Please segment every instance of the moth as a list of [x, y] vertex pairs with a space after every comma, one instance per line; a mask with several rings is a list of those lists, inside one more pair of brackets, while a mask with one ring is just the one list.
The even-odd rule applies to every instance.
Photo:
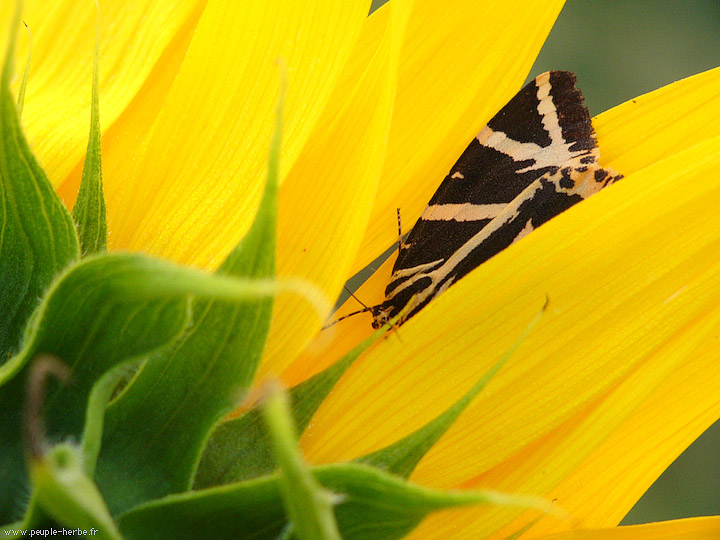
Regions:
[[590, 117], [572, 72], [552, 71], [539, 75], [498, 112], [471, 142], [445, 178], [405, 240], [401, 242], [383, 303], [361, 310], [372, 312], [374, 328], [379, 328], [408, 306], [408, 310], [398, 324], [402, 324], [473, 269], [555, 216], [621, 178], [616, 172], [598, 166], [600, 155]]

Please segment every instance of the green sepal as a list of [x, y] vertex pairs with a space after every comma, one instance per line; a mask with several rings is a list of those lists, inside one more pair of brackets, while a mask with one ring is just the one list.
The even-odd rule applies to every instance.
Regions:
[[[203, 454], [194, 482], [195, 489], [203, 488], [251, 479], [269, 474], [276, 469], [276, 465], [259, 409], [251, 409], [241, 416], [221, 423], [213, 432]], [[292, 388], [289, 392], [295, 424], [299, 432], [303, 432], [314, 414], [340, 378], [362, 353], [386, 333], [386, 329], [380, 329], [350, 351], [342, 358], [329, 367], [300, 384]]]
[[[270, 296], [277, 292], [277, 284], [263, 280], [242, 279], [209, 274], [137, 254], [103, 254], [83, 259], [65, 271], [51, 287], [28, 327], [23, 349], [0, 368], [0, 470], [0, 485], [16, 488], [0, 490], [0, 523], [8, 523], [17, 513], [18, 492], [27, 492], [20, 440], [20, 413], [23, 407], [25, 381], [30, 360], [40, 352], [55, 356], [71, 368], [71, 382], [64, 386], [54, 385], [48, 392], [45, 416], [48, 432], [53, 438], [70, 436], [80, 441], [87, 423], [94, 438], [102, 428], [98, 411], [85, 415], [89, 398], [101, 408], [109, 391], [103, 376], [120, 365], [141, 358], [176, 340], [188, 324], [190, 313], [188, 295], [209, 298], [222, 298], [229, 302], [251, 301], [260, 296]], [[86, 445], [90, 455], [97, 452], [97, 443], [88, 439]], [[98, 380], [100, 396], [91, 399], [91, 392]]]
[[[243, 302], [197, 301], [192, 305], [195, 318], [192, 326], [171, 350], [155, 355], [120, 398], [107, 410], [104, 439], [97, 472], [99, 485], [108, 487], [108, 502], [114, 512], [172, 493], [189, 489], [204, 447], [213, 428], [221, 418], [235, 406], [250, 386], [261, 358], [271, 320], [273, 300], [270, 296]], [[277, 126], [270, 153], [265, 190], [254, 221], [248, 233], [222, 264], [216, 275], [270, 280], [275, 274], [275, 233], [277, 217], [278, 175], [282, 95], [277, 116]]]
[[[23, 409], [25, 384], [30, 361], [38, 353], [52, 354], [72, 368], [71, 383], [67, 386], [53, 385], [48, 393], [46, 419], [49, 433], [54, 437], [72, 436], [79, 441], [84, 429], [86, 403], [96, 381], [120, 363], [145, 354], [176, 339], [190, 317], [187, 300], [177, 295], [170, 301], [153, 296], [146, 298], [132, 285], [132, 264], [112, 265], [117, 260], [129, 257], [108, 257], [84, 261], [70, 268], [51, 288], [28, 327], [23, 349], [0, 368], [0, 457], [0, 484], [16, 488], [0, 490], [0, 523], [6, 523], [17, 511], [18, 493], [27, 492], [20, 436], [20, 413]], [[124, 297], [128, 287], [138, 293], [135, 297]], [[142, 279], [142, 271], [134, 277]]]
[[297, 435], [290, 408], [288, 395], [283, 391], [276, 389], [267, 394], [263, 402], [262, 411], [269, 435], [274, 456], [279, 466], [278, 481], [281, 497], [293, 531], [299, 540], [341, 540], [333, 510], [333, 504], [337, 498], [319, 484], [306, 465], [297, 447]]
[[464, 396], [438, 416], [414, 432], [392, 444], [355, 460], [356, 462], [363, 463], [385, 470], [404, 478], [408, 478], [424, 455], [429, 451], [473, 400], [507, 362], [537, 323], [547, 305], [547, 301], [541, 311], [530, 323], [511, 347], [470, 389]]
[[24, 328], [43, 293], [56, 275], [79, 256], [79, 246], [72, 219], [56, 192], [30, 150], [21, 128], [17, 105], [10, 91], [14, 50], [22, 3], [17, 1], [17, 9], [12, 23], [8, 47], [0, 80], [0, 284], [0, 365], [18, 350]]
[[37, 505], [46, 513], [68, 529], [77, 531], [77, 536], [89, 536], [104, 540], [123, 540], [98, 489], [83, 469], [83, 456], [78, 449], [67, 443], [62, 443], [55, 446], [42, 456], [30, 459], [30, 476], [35, 490], [34, 495]]
[[[278, 474], [245, 482], [169, 496], [133, 509], [118, 517], [119, 529], [128, 540], [191, 539], [195, 540], [225, 538], [256, 540], [283, 537], [288, 522], [282, 502]], [[493, 492], [444, 492], [421, 487], [374, 468], [359, 464], [338, 464], [315, 467], [310, 470], [321, 485], [336, 495], [335, 516], [343, 540], [391, 540], [403, 537], [431, 512], [446, 508], [485, 503], [505, 502], [504, 496]]]
[[78, 235], [83, 255], [90, 254], [106, 250], [107, 241], [106, 209], [103, 191], [101, 145], [101, 133], [99, 109], [99, 54], [100, 18], [98, 13], [97, 18], [98, 22], [97, 27], [93, 64], [92, 92], [91, 105], [91, 125], [85, 161], [79, 191], [73, 210], [73, 217], [76, 223]]

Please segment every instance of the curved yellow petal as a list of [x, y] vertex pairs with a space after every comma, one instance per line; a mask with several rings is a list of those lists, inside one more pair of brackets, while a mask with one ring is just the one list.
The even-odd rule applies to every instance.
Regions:
[[[84, 156], [89, 129], [92, 65], [96, 28], [96, 10], [94, 1], [63, 0], [50, 2], [44, 0], [27, 0], [23, 16], [33, 35], [32, 61], [23, 114], [23, 123], [32, 148], [54, 184], [59, 185]], [[205, 0], [175, 0], [160, 2], [148, 0], [112, 1], [101, 2], [100, 85], [103, 127], [111, 125], [135, 95], [178, 30]], [[9, 21], [6, 12], [14, 7], [14, 2], [3, 2], [0, 8], [0, 20]], [[28, 40], [23, 37], [18, 55], [19, 65], [23, 67]], [[3, 23], [0, 38], [4, 44], [7, 30]]]
[[[624, 181], [568, 211], [486, 263], [442, 295], [352, 367], [320, 409], [302, 444], [307, 457], [314, 461], [346, 459], [376, 449], [417, 428], [451, 404], [505, 352], [549, 296], [551, 305], [536, 329], [492, 383], [421, 462], [412, 477], [421, 484], [442, 487], [486, 485], [511, 491], [544, 494], [564, 479], [681, 363], [688, 362], [705, 339], [716, 355], [720, 346], [713, 338], [720, 320], [720, 234], [720, 180], [714, 172], [720, 165], [720, 138], [715, 138], [628, 176]], [[429, 519], [438, 534], [468, 530], [476, 534], [494, 531], [513, 515], [503, 510], [503, 519], [495, 522], [486, 511], [470, 511], [464, 523]], [[667, 410], [667, 426], [682, 421]]]
[[631, 526], [618, 527], [613, 529], [577, 530], [569, 532], [539, 537], [528, 535], [527, 538], [537, 538], [537, 540], [714, 540], [720, 537], [720, 517], [713, 516], [662, 522]]
[[[716, 391], [720, 384], [720, 374], [716, 368], [717, 354], [712, 337], [720, 324], [715, 320], [708, 333], [711, 337], [698, 343], [686, 360], [664, 377], [662, 381], [622, 423], [586, 457], [578, 468], [549, 493], [549, 497], [555, 500], [573, 515], [582, 517], [582, 526], [587, 527], [612, 526], [620, 522], [637, 500], [679, 454], [720, 416], [720, 403]], [[557, 530], [557, 523], [542, 521], [537, 528], [537, 532]]]
[[593, 121], [601, 151], [603, 163], [627, 175], [679, 151], [683, 150], [718, 134], [716, 118], [720, 118], [720, 67], [687, 78], [631, 100], [599, 115]]
[[[659, 349], [618, 384], [554, 430], [502, 463], [468, 480], [460, 487], [467, 488], [490, 485], [508, 489], [541, 494], [561, 507], [572, 516], [573, 520], [543, 519], [533, 525], [531, 537], [582, 527], [611, 527], [616, 525], [665, 467], [707, 427], [720, 416], [716, 390], [720, 374], [711, 363], [717, 359], [717, 348], [710, 345], [720, 323], [720, 313], [716, 313], [679, 331], [667, 345]], [[519, 511], [501, 511], [486, 515], [465, 515], [457, 521], [468, 531], [477, 531], [479, 526], [489, 533], [488, 523], [499, 524]], [[527, 512], [503, 526], [491, 537], [503, 538], [535, 521], [538, 512]]]
[[[135, 156], [147, 136], [180, 68], [196, 26], [204, 7], [204, 1], [197, 3], [195, 8], [165, 47], [143, 84], [116, 120], [112, 124], [108, 124], [104, 116], [104, 102], [100, 103], [101, 113], [101, 123], [104, 129], [102, 140], [102, 163], [105, 188], [114, 182], [121, 183], [128, 165], [128, 156]], [[84, 155], [75, 167], [57, 188], [58, 192], [69, 208], [73, 207], [79, 189], [84, 163]]]
[[[520, 537], [524, 540], [716, 540], [720, 535], [720, 517], [712, 516], [659, 522], [639, 525], [597, 529], [577, 526], [566, 532], [547, 535], [536, 532], [534, 528]], [[423, 523], [406, 538], [410, 540], [426, 540], [443, 538], [428, 527], [432, 518]], [[454, 510], [442, 513], [443, 520], [452, 522], [457, 517], [462, 517], [462, 510]], [[501, 534], [490, 537], [499, 539], [515, 538], [514, 534], [521, 530], [508, 528], [508, 535]], [[483, 538], [474, 535], [470, 538]]]
[[[344, 282], [368, 221], [383, 162], [392, 108], [395, 97], [398, 56], [405, 26], [413, 1], [395, 0], [383, 40], [359, 79], [355, 69], [345, 69], [308, 144], [296, 162], [281, 190], [278, 229], [278, 275], [301, 277], [315, 284], [331, 299], [336, 298]], [[305, 300], [296, 296], [284, 295], [277, 299], [265, 356], [259, 374], [280, 373], [319, 329], [322, 319], [312, 311]]]
[[142, 250], [190, 264], [211, 268], [217, 266], [243, 235], [251, 221], [267, 167], [267, 158], [282, 70], [287, 73], [281, 172], [283, 179], [296, 160], [326, 102], [365, 19], [369, 3], [365, 0], [338, 2], [327, 0], [304, 1], [270, 0], [263, 2], [210, 0], [203, 13], [178, 74], [135, 162], [127, 165], [123, 178], [107, 178], [109, 245], [115, 249]]
[[[575, 515], [583, 516], [583, 525], [595, 527], [608, 526], [618, 523], [650, 485], [684, 449], [720, 416], [720, 405], [712, 390], [718, 386], [718, 378], [712, 368], [716, 358], [710, 342], [704, 342], [692, 356], [692, 361], [683, 363], [666, 376], [657, 388], [578, 466], [576, 470], [548, 495]], [[716, 134], [716, 125], [711, 119], [720, 116], [720, 69], [715, 69], [680, 81], [635, 99], [602, 114], [594, 120], [603, 149], [603, 157], [619, 170], [633, 172], [674, 153], [679, 152]], [[673, 403], [674, 429], [669, 433], [666, 409], [668, 403]], [[545, 519], [533, 530], [552, 531], [558, 524]], [[642, 452], [627, 454], [626, 447], [638, 448]], [[682, 382], [694, 377], [695, 382], [690, 387]]]
[[[410, 225], [417, 219], [438, 184], [473, 137], [495, 112], [501, 108], [521, 86], [564, 2], [515, 0], [507, 2], [465, 0], [449, 2], [418, 1], [410, 20], [401, 56], [397, 98], [380, 187], [365, 237], [351, 271], [351, 275], [365, 267], [397, 239], [396, 208], [401, 208], [403, 223]], [[373, 20], [385, 16], [381, 10], [371, 15], [367, 30], [360, 40], [373, 41]]]

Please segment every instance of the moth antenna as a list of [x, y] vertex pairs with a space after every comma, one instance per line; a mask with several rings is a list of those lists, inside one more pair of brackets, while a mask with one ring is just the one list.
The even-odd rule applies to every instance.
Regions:
[[343, 287], [347, 293], [361, 305], [366, 310], [370, 310], [371, 308], [369, 307], [356, 296], [347, 286], [348, 285], [343, 285]]
[[397, 208], [396, 211], [397, 215], [398, 233], [398, 253], [402, 250], [403, 244], [402, 234], [401, 217], [400, 208]]
[[374, 309], [371, 307], [365, 307], [364, 309], [352, 312], [341, 317], [328, 324], [324, 325], [320, 330], [325, 330], [329, 328], [339, 322], [345, 319], [355, 315], [371, 311]]

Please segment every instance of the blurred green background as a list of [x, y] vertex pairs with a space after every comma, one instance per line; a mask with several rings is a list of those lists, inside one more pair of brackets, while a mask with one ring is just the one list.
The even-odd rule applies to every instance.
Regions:
[[[554, 69], [575, 71], [592, 116], [618, 104], [677, 80], [720, 65], [720, 0], [568, 0], [527, 80], [542, 72]], [[693, 516], [720, 514], [720, 423], [717, 423], [696, 441], [657, 481], [626, 517], [622, 524], [640, 523]], [[375, 0], [374, 7], [385, 2]]]

